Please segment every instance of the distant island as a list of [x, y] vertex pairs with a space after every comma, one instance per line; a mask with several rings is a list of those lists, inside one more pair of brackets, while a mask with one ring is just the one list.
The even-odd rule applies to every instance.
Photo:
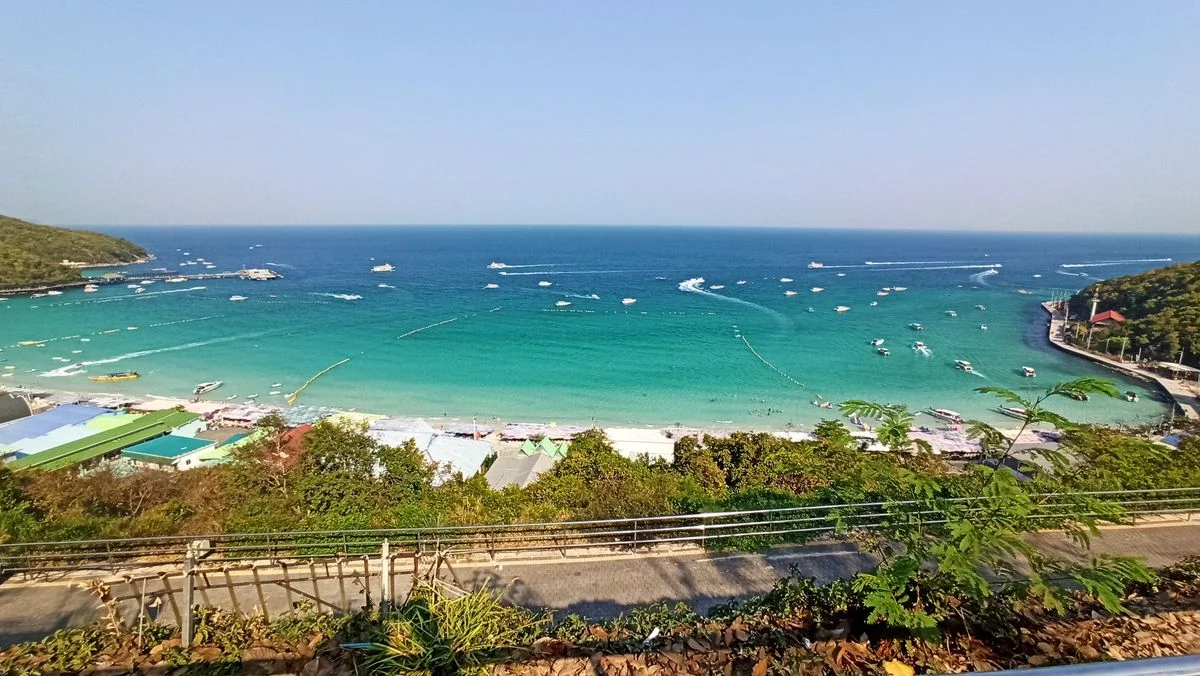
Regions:
[[[1200, 366], [1200, 260], [1129, 276], [1095, 282], [1070, 299], [1070, 309], [1073, 317], [1089, 320], [1093, 330], [1105, 339], [1128, 338], [1128, 354], [1141, 353], [1142, 358], [1175, 362], [1181, 360], [1186, 364]], [[1097, 300], [1095, 317], [1091, 315], [1093, 298]], [[1093, 348], [1100, 343], [1093, 335]]]
[[84, 278], [79, 268], [137, 263], [147, 260], [151, 257], [144, 249], [125, 239], [93, 232], [41, 225], [6, 216], [0, 216], [0, 290], [42, 287], [78, 282]]

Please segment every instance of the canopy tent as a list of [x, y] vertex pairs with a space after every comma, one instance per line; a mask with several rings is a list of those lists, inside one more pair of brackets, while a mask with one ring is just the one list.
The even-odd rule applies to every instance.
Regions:
[[514, 485], [524, 488], [531, 484], [542, 474], [552, 468], [558, 459], [540, 452], [532, 455], [519, 457], [507, 456], [496, 459], [486, 474], [486, 480], [493, 489], [498, 490]]

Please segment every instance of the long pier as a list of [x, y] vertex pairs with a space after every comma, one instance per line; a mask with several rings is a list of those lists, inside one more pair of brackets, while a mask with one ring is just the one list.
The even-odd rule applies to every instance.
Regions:
[[[171, 279], [182, 278], [189, 281], [242, 278], [247, 278], [248, 269], [214, 273], [185, 274], [177, 273], [161, 273], [150, 275], [130, 275], [105, 279], [100, 277], [94, 278], [86, 278], [57, 284], [11, 289], [0, 289], [0, 296], [10, 296], [43, 293], [53, 290], [63, 290], [81, 288], [90, 285], [102, 286], [116, 284], [123, 284], [147, 281], [165, 281]], [[254, 281], [266, 281], [283, 277], [275, 272], [274, 277], [258, 279]]]
[[1162, 391], [1170, 397], [1176, 408], [1187, 418], [1193, 420], [1200, 419], [1200, 398], [1185, 386], [1184, 382], [1163, 377], [1149, 370], [1077, 347], [1067, 344], [1065, 340], [1067, 321], [1064, 301], [1048, 301], [1040, 304], [1050, 316], [1048, 338], [1051, 344], [1059, 349], [1137, 378], [1156, 383]]

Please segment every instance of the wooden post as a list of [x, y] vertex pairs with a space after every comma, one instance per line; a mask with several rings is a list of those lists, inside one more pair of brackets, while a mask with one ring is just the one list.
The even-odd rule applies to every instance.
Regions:
[[240, 605], [236, 597], [236, 593], [233, 585], [228, 566], [222, 566], [222, 570], [227, 589], [234, 612], [240, 615], [241, 614]]
[[169, 575], [161, 571], [158, 575], [166, 594], [167, 599], [171, 607], [176, 625], [182, 625], [182, 619], [175, 595], [175, 591], [171, 588]]
[[257, 595], [264, 618], [268, 621], [270, 621], [270, 617], [265, 596], [262, 589], [257, 563], [251, 565], [251, 570]]
[[182, 637], [181, 645], [185, 649], [190, 649], [194, 638], [194, 603], [195, 581], [194, 577], [195, 557], [194, 550], [189, 547], [185, 554], [184, 569], [184, 603], [185, 609], [183, 618]]

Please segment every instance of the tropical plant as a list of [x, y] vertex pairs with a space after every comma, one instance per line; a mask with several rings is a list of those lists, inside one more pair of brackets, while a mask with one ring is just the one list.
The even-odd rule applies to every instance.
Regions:
[[915, 418], [913, 414], [905, 405], [895, 404], [883, 404], [861, 400], [849, 400], [839, 404], [839, 409], [847, 415], [879, 420], [880, 424], [874, 430], [877, 439], [891, 451], [897, 453], [917, 451], [931, 452], [931, 447], [928, 441], [910, 438], [909, 433]]

